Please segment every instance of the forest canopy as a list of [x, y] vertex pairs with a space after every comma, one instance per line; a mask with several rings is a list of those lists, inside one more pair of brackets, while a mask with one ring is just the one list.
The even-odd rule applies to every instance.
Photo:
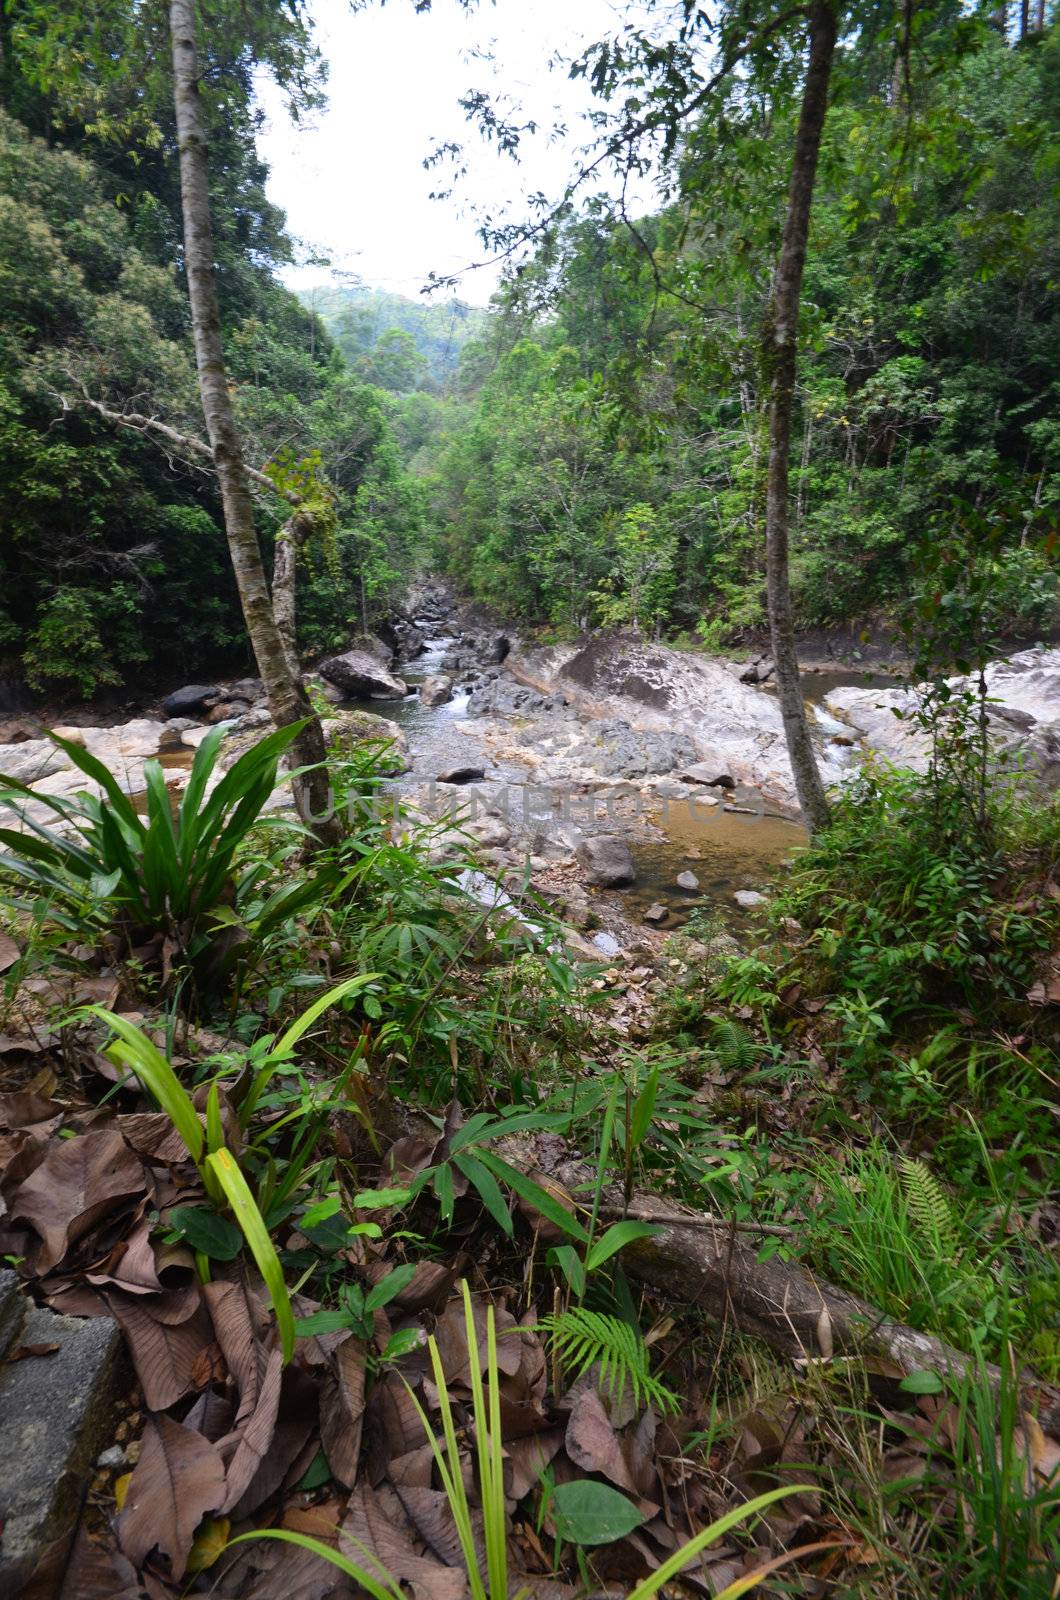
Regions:
[[[240, 422], [256, 466], [314, 458], [335, 502], [334, 536], [308, 546], [299, 645], [316, 654], [371, 623], [413, 571], [440, 565], [521, 620], [567, 630], [625, 623], [719, 647], [763, 628], [762, 477], [766, 400], [753, 337], [772, 274], [794, 111], [784, 94], [734, 94], [723, 116], [690, 126], [671, 157], [670, 202], [653, 214], [628, 219], [591, 197], [562, 211], [484, 311], [442, 297], [417, 303], [363, 287], [311, 291], [302, 305], [277, 277], [292, 250], [255, 149], [253, 96], [243, 63], [217, 68], [232, 107], [213, 161], [225, 343]], [[887, 61], [845, 47], [824, 141], [804, 290], [792, 461], [792, 579], [797, 622], [804, 627], [892, 615], [903, 604], [924, 536], [968, 507], [992, 526], [996, 583], [1011, 629], [1031, 636], [1052, 615], [1056, 570], [1047, 541], [1060, 496], [1057, 124], [1060, 44], [1054, 27], [1013, 45], [996, 35], [917, 80], [908, 106]], [[5, 458], [0, 642], [6, 673], [49, 695], [87, 695], [144, 671], [168, 679], [246, 657], [211, 477], [146, 437], [116, 429], [85, 402], [157, 416], [190, 433], [198, 427], [189, 318], [182, 286], [173, 137], [163, 108], [134, 158], [86, 111], [58, 110], [8, 48], [0, 132], [0, 420]], [[264, 496], [258, 507], [267, 548], [283, 510]]]

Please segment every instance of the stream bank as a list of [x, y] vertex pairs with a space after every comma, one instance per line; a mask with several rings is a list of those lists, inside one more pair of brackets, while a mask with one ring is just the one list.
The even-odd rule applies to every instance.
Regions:
[[[770, 880], [803, 842], [768, 661], [729, 663], [626, 635], [596, 635], [561, 647], [526, 644], [479, 609], [463, 606], [442, 584], [427, 582], [411, 595], [406, 612], [321, 665], [310, 680], [333, 707], [327, 730], [342, 744], [386, 738], [405, 763], [392, 785], [412, 819], [440, 824], [433, 847], [440, 858], [457, 858], [474, 839], [485, 871], [513, 889], [528, 884], [607, 955], [684, 927], [699, 912], [739, 932]], [[88, 707], [57, 729], [98, 757], [130, 795], [143, 794], [145, 761], [158, 757], [175, 798], [183, 789], [194, 751], [213, 725], [225, 731], [221, 762], [226, 767], [271, 725], [259, 681], [246, 680], [178, 688], [148, 714], [110, 727], [92, 726]], [[805, 669], [804, 683], [825, 782], [843, 783], [868, 748], [913, 766], [925, 758], [913, 724], [893, 714], [909, 708], [911, 695], [876, 665], [844, 667], [827, 661]], [[1060, 651], [1035, 648], [990, 668], [992, 732], [1001, 750], [1025, 758], [1048, 785], [1060, 778]], [[39, 820], [48, 819], [47, 802], [85, 787], [85, 779], [29, 717], [0, 726], [0, 768], [40, 795]], [[601, 838], [630, 853], [627, 868], [600, 877], [589, 858]]]

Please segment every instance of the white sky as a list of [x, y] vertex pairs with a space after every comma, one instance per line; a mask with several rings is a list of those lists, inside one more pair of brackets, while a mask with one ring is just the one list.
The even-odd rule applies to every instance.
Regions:
[[[273, 87], [266, 84], [261, 98], [269, 117], [258, 144], [271, 169], [269, 197], [286, 211], [292, 235], [330, 258], [334, 271], [355, 273], [367, 283], [416, 297], [430, 272], [450, 272], [484, 256], [469, 206], [485, 206], [495, 216], [507, 206], [515, 219], [526, 213], [519, 197], [531, 191], [560, 195], [576, 150], [590, 135], [581, 117], [592, 101], [587, 84], [548, 67], [552, 55], [574, 56], [583, 44], [616, 31], [616, 12], [611, 0], [497, 0], [466, 12], [455, 0], [435, 0], [432, 12], [416, 16], [411, 0], [395, 0], [352, 14], [345, 0], [311, 0], [317, 40], [330, 66], [328, 107], [307, 125], [292, 126]], [[542, 131], [526, 148], [519, 166], [484, 142], [465, 120], [457, 98], [469, 88], [506, 91], [544, 131], [563, 120], [567, 138], [550, 146]], [[431, 201], [429, 191], [449, 186], [447, 169], [424, 170], [422, 159], [440, 138], [463, 143], [470, 168], [448, 201]], [[497, 283], [498, 268], [468, 273], [457, 291], [465, 300], [484, 305]], [[284, 275], [292, 287], [304, 287], [327, 281], [330, 273], [318, 266], [293, 268]], [[471, 51], [492, 47], [495, 63], [474, 59]]]

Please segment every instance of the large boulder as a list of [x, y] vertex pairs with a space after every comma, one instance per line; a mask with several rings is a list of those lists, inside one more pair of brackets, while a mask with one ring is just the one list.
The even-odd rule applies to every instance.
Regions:
[[[723, 663], [695, 652], [679, 651], [634, 634], [593, 635], [574, 644], [514, 651], [504, 665], [514, 678], [541, 694], [563, 693], [578, 713], [610, 725], [603, 760], [576, 762], [611, 777], [685, 771], [699, 763], [715, 765], [711, 777], [727, 773], [738, 783], [756, 786], [772, 804], [794, 808], [795, 798], [780, 709], [774, 694], [740, 682]], [[821, 774], [827, 784], [840, 780], [844, 766], [819, 733]], [[644, 744], [630, 738], [630, 732], [663, 736]]]
[[404, 681], [394, 676], [378, 655], [365, 648], [357, 647], [321, 662], [318, 669], [322, 677], [344, 692], [347, 698], [404, 699], [408, 691]]
[[602, 887], [615, 887], [632, 884], [636, 878], [636, 870], [629, 847], [623, 839], [616, 835], [601, 834], [588, 837], [582, 840], [577, 847], [576, 856], [589, 881]]
[[419, 687], [419, 699], [424, 706], [432, 707], [444, 704], [452, 700], [453, 679], [447, 674], [440, 674], [436, 676], [430, 676], [423, 680]]
[[222, 689], [215, 685], [211, 686], [193, 684], [182, 687], [163, 698], [162, 706], [167, 718], [182, 717], [192, 715], [220, 700], [223, 694]]
[[[1034, 648], [1017, 653], [1007, 660], [990, 663], [985, 674], [988, 697], [988, 729], [992, 753], [998, 765], [1010, 769], [1020, 766], [1037, 777], [1048, 790], [1060, 787], [1060, 648]], [[825, 704], [861, 736], [865, 744], [894, 763], [923, 772], [930, 761], [931, 736], [912, 719], [920, 700], [917, 689], [841, 687], [828, 693]], [[973, 679], [955, 677], [947, 681], [956, 694], [976, 687]]]

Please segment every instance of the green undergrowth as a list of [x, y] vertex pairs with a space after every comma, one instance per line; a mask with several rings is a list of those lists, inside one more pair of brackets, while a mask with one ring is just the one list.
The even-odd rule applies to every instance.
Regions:
[[[123, 1109], [149, 1102], [167, 1113], [189, 1150], [189, 1187], [181, 1205], [154, 1219], [159, 1243], [188, 1243], [204, 1280], [241, 1258], [265, 1281], [288, 1356], [297, 1338], [348, 1332], [366, 1343], [368, 1384], [417, 1349], [417, 1329], [377, 1332], [418, 1271], [472, 1260], [482, 1284], [540, 1323], [552, 1395], [587, 1379], [609, 1400], [654, 1407], [692, 1471], [715, 1484], [719, 1506], [801, 1482], [844, 1552], [835, 1595], [1036, 1594], [1051, 1511], [1026, 1473], [1012, 1404], [973, 1363], [1023, 1361], [1060, 1380], [1060, 1278], [1040, 1224], [1051, 1170], [1048, 1115], [1055, 1077], [1049, 1009], [1027, 1001], [1056, 931], [1056, 813], [999, 807], [985, 842], [944, 812], [923, 820], [928, 796], [910, 779], [873, 775], [842, 801], [833, 830], [795, 863], [753, 951], [740, 955], [715, 921], [701, 917], [669, 945], [680, 975], [659, 999], [652, 1038], [636, 1045], [608, 1023], [609, 991], [565, 956], [560, 925], [529, 891], [489, 908], [467, 890], [473, 851], [454, 863], [431, 827], [412, 827], [392, 800], [385, 748], [367, 744], [334, 761], [332, 780], [349, 827], [335, 850], [310, 852], [300, 825], [261, 814], [261, 757], [231, 768], [223, 798], [241, 822], [229, 856], [189, 921], [186, 891], [150, 838], [168, 827], [159, 792], [142, 830], [106, 798], [86, 816], [99, 852], [124, 846], [122, 873], [94, 871], [61, 849], [18, 862], [18, 838], [8, 835], [3, 922], [16, 957], [2, 976], [5, 1033], [30, 1024], [87, 1080], [100, 1048], [129, 1075], [98, 1097]], [[653, 1231], [613, 1202], [646, 1191], [725, 1220], [774, 1229], [751, 1239], [761, 1255], [796, 1260], [895, 1317], [942, 1336], [974, 1359], [962, 1383], [921, 1372], [909, 1389], [845, 1361], [797, 1373], [680, 1300], [648, 1299], [624, 1270], [624, 1253]], [[540, 1484], [537, 1514], [568, 1530], [568, 1572], [591, 1584], [594, 1543], [565, 1484]], [[204, 783], [177, 818], [188, 846], [209, 848], [220, 790]], [[576, 1155], [585, 1181], [565, 1193], [547, 1176], [548, 1162]], [[118, 985], [103, 1011], [84, 1002], [101, 964]], [[29, 900], [25, 884], [46, 864], [52, 893]], [[68, 983], [52, 1000], [26, 983], [46, 975]], [[223, 963], [199, 959], [223, 937], [231, 943]]]

